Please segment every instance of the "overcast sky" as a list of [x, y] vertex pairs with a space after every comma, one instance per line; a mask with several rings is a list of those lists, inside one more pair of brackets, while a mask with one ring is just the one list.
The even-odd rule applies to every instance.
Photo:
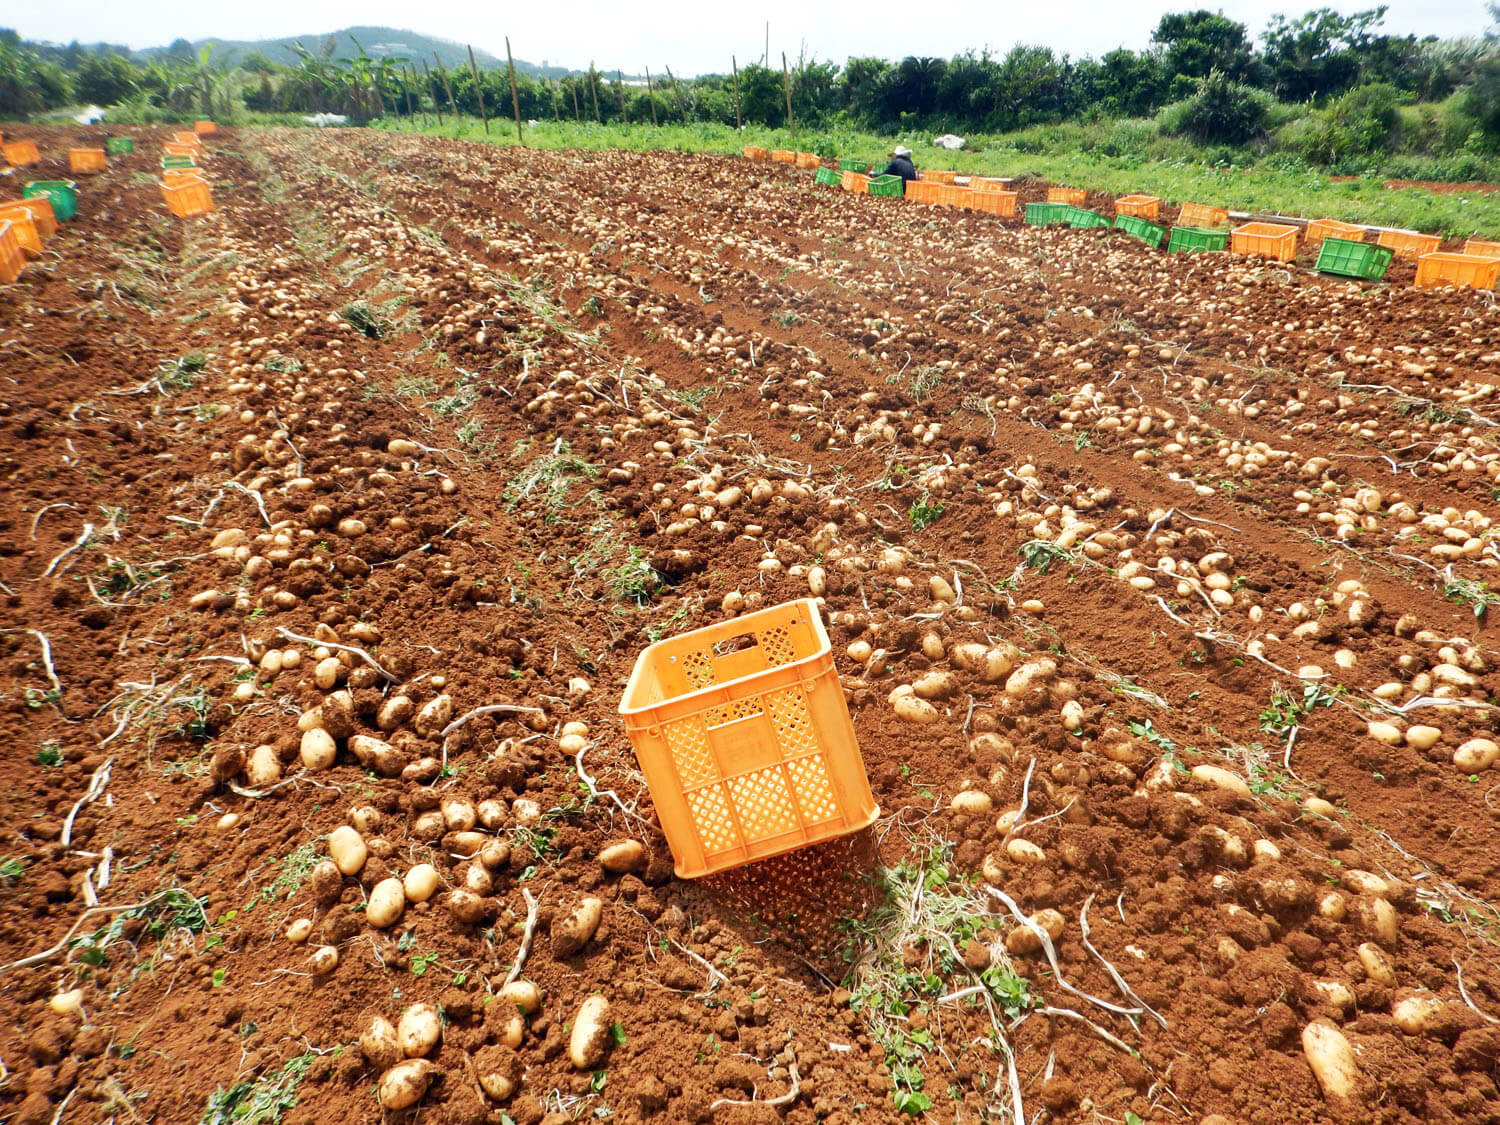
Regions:
[[[605, 70], [673, 67], [680, 75], [727, 70], [731, 53], [743, 64], [762, 56], [769, 19], [771, 60], [779, 65], [780, 51], [839, 61], [864, 54], [894, 59], [910, 54], [947, 57], [967, 49], [1005, 51], [1017, 42], [1040, 43], [1071, 54], [1098, 56], [1118, 46], [1143, 49], [1161, 13], [1208, 6], [1246, 24], [1259, 37], [1273, 13], [1297, 15], [1318, 4], [1295, 7], [1272, 0], [1199, 1], [1135, 9], [1119, 0], [1038, 0], [1020, 5], [955, 1], [928, 7], [903, 0], [775, 0], [754, 4], [678, 0], [545, 2], [541, 3], [414, 5], [408, 0], [255, 0], [223, 7], [200, 0], [47, 0], [16, 6], [0, 18], [28, 39], [123, 43], [135, 48], [164, 45], [177, 37], [245, 40], [325, 33], [353, 25], [388, 26], [473, 44], [503, 57], [506, 34], [520, 59], [582, 69], [592, 61]], [[1480, 35], [1489, 24], [1484, 0], [1389, 0], [1385, 32], [1450, 37]], [[1345, 14], [1376, 5], [1371, 2], [1329, 4]]]

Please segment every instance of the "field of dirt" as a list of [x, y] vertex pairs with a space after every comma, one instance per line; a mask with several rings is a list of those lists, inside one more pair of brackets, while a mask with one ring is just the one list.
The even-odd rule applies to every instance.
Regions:
[[[1070, 231], [816, 188], [808, 172], [710, 155], [523, 152], [363, 131], [228, 131], [205, 142], [216, 213], [173, 220], [154, 183], [161, 130], [134, 129], [138, 151], [79, 183], [79, 213], [0, 297], [0, 697], [9, 747], [0, 759], [0, 1122], [541, 1123], [604, 1119], [685, 1122], [1467, 1123], [1500, 1121], [1500, 879], [1496, 657], [1487, 644], [1500, 515], [1500, 314], [1492, 293], [1411, 289], [1409, 262], [1373, 286], [1230, 255], [1165, 256], [1114, 230]], [[679, 879], [616, 708], [637, 654], [651, 641], [808, 595], [819, 598], [880, 817], [867, 832], [699, 881]], [[55, 156], [98, 130], [5, 129]]]

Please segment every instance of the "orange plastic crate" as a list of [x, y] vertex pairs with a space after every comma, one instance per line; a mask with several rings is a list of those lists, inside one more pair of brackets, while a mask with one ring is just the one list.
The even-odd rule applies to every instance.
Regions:
[[9, 221], [0, 221], [0, 282], [8, 284], [16, 280], [24, 264], [24, 255], [13, 223]]
[[1181, 205], [1176, 225], [1203, 228], [1212, 228], [1227, 223], [1229, 216], [1226, 209], [1190, 202]]
[[863, 174], [851, 171], [845, 171], [840, 174], [842, 189], [850, 192], [868, 194], [869, 186], [869, 177]]
[[933, 183], [944, 185], [952, 185], [955, 180], [957, 173], [950, 171], [934, 170], [920, 172], [920, 179]]
[[767, 149], [757, 146], [745, 146], [743, 149], [743, 154], [745, 158], [753, 160], [766, 160], [769, 154]]
[[13, 217], [3, 212], [13, 209], [23, 209], [28, 213], [40, 237], [44, 241], [56, 233], [58, 225], [50, 198], [44, 195], [11, 201], [0, 206], [0, 219]]
[[40, 156], [35, 142], [30, 140], [10, 141], [3, 145], [3, 152], [8, 163], [13, 166], [25, 166], [39, 162]]
[[77, 148], [69, 150], [69, 167], [71, 173], [96, 173], [105, 171], [107, 166], [106, 154], [104, 149]]
[[23, 252], [31, 256], [39, 256], [43, 250], [42, 236], [29, 209], [14, 201], [0, 204], [0, 222], [9, 222]]
[[198, 177], [188, 177], [173, 183], [163, 182], [161, 186], [165, 202], [172, 214], [181, 217], [191, 217], [215, 210], [210, 190], [206, 182]]
[[1154, 222], [1158, 219], [1161, 201], [1158, 197], [1140, 194], [1134, 194], [1118, 198], [1115, 203], [1115, 210], [1117, 215], [1121, 214], [1146, 219]]
[[813, 599], [802, 599], [653, 644], [639, 655], [619, 708], [681, 878], [700, 877], [867, 828], [878, 816], [833, 659], [830, 642]]
[[1327, 237], [1363, 243], [1365, 232], [1364, 228], [1358, 225], [1330, 219], [1320, 219], [1309, 223], [1304, 232], [1304, 240], [1310, 245], [1320, 244]]
[[1046, 202], [1061, 203], [1082, 207], [1085, 203], [1087, 194], [1086, 190], [1059, 186], [1048, 187]]
[[1296, 257], [1298, 228], [1277, 224], [1252, 222], [1233, 229], [1231, 233], [1231, 253], [1264, 256], [1277, 260], [1290, 262]]
[[197, 120], [194, 125], [194, 133], [199, 136], [212, 135], [217, 133], [217, 124], [210, 120]]
[[1444, 286], [1467, 287], [1484, 290], [1494, 289], [1500, 278], [1500, 259], [1467, 254], [1433, 252], [1419, 256], [1415, 281], [1416, 287], [1429, 288]]
[[973, 191], [967, 205], [978, 210], [1006, 218], [1013, 218], [1016, 212], [1018, 193], [997, 191], [985, 189]]
[[927, 204], [936, 204], [942, 201], [942, 192], [945, 185], [930, 181], [916, 180], [907, 182], [905, 186], [905, 198], [917, 202]]
[[1390, 249], [1398, 256], [1417, 257], [1438, 252], [1442, 240], [1440, 236], [1421, 234], [1413, 232], [1395, 231], [1381, 231], [1377, 239], [1377, 244]]
[[201, 140], [195, 131], [177, 131], [173, 133], [173, 138], [176, 143], [191, 146], [196, 149], [201, 149]]
[[1496, 242], [1470, 238], [1466, 243], [1463, 253], [1472, 256], [1500, 258], [1500, 242]]
[[1010, 187], [1002, 181], [997, 179], [990, 179], [976, 176], [971, 178], [969, 186], [976, 191], [1005, 193], [1011, 191]]
[[818, 154], [799, 152], [795, 154], [795, 166], [804, 169], [815, 170], [821, 166], [821, 161]]
[[201, 172], [195, 169], [162, 169], [161, 178], [167, 185], [176, 186], [185, 181], [194, 180], [204, 180]]
[[793, 151], [787, 150], [772, 150], [770, 153], [770, 158], [773, 162], [795, 164], [797, 154]]

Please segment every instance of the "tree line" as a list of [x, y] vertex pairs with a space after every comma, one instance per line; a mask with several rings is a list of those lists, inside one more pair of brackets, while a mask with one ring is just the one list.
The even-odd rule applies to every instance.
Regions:
[[[1500, 145], [1500, 43], [1493, 35], [1456, 40], [1383, 34], [1385, 7], [1378, 7], [1345, 16], [1329, 8], [1273, 18], [1257, 39], [1244, 24], [1205, 9], [1162, 15], [1146, 51], [1118, 49], [1099, 57], [1073, 59], [1046, 46], [1018, 45], [1003, 54], [970, 51], [948, 58], [849, 58], [843, 65], [803, 58], [784, 69], [763, 60], [685, 81], [668, 70], [630, 78], [594, 68], [556, 80], [515, 74], [519, 112], [528, 119], [669, 124], [696, 121], [774, 126], [787, 125], [788, 99], [796, 124], [841, 123], [884, 131], [924, 128], [961, 132], [1006, 132], [1042, 124], [1156, 116], [1163, 130], [1210, 144], [1242, 144], [1264, 130], [1280, 105], [1318, 110], [1303, 139], [1310, 155], [1329, 159], [1376, 144], [1402, 103], [1454, 102], [1454, 114], [1484, 139]], [[383, 116], [452, 112], [504, 116], [511, 106], [510, 78], [504, 68], [477, 71], [384, 55], [333, 59], [333, 39], [311, 50], [298, 44], [295, 63], [277, 63], [254, 53], [231, 68], [211, 63], [210, 48], [177, 50], [143, 65], [120, 51], [29, 44], [12, 32], [0, 32], [0, 118], [17, 118], [76, 101], [183, 112], [342, 113], [359, 123]], [[1489, 8], [1500, 25], [1500, 2]]]

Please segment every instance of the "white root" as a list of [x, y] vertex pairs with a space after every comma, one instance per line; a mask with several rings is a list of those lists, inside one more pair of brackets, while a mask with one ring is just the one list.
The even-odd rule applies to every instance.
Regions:
[[144, 908], [174, 892], [168, 891], [151, 896], [140, 902], [109, 906], [92, 907], [84, 910], [65, 934], [57, 943], [45, 950], [5, 965], [0, 965], [0, 973], [27, 967], [45, 962], [68, 949], [70, 941], [91, 916]]
[[51, 577], [55, 569], [62, 560], [81, 548], [89, 539], [96, 529], [92, 523], [85, 523], [75, 542], [53, 558], [39, 578]]
[[986, 885], [984, 890], [1004, 904], [1018, 921], [1032, 931], [1037, 936], [1048, 959], [1059, 987], [1106, 1010], [1129, 1018], [1141, 1014], [1141, 1008], [1124, 1008], [1093, 996], [1071, 985], [1063, 978], [1053, 942], [1043, 927], [1031, 920], [1009, 896], [993, 886]]
[[282, 627], [278, 627], [277, 632], [281, 637], [314, 647], [321, 647], [348, 652], [361, 658], [389, 683], [398, 683], [398, 678], [387, 671], [364, 650], [356, 646], [345, 645], [337, 642], [324, 641], [294, 633]]
[[523, 934], [516, 958], [506, 978], [506, 985], [514, 983], [520, 976], [529, 953], [538, 919], [539, 911], [539, 900], [534, 897], [529, 889], [523, 888], [522, 893], [527, 906], [527, 917]]
[[599, 790], [594, 779], [586, 770], [583, 764], [583, 757], [587, 750], [586, 745], [575, 757], [575, 767], [580, 780], [587, 788], [594, 798], [605, 796], [609, 797], [628, 820], [633, 820], [641, 824], [647, 824], [644, 818], [625, 805], [622, 800], [614, 790]]
[[445, 739], [452, 733], [474, 718], [491, 713], [516, 713], [545, 714], [542, 710], [534, 707], [511, 704], [495, 704], [478, 707], [458, 717], [445, 726], [440, 733], [440, 737]]
[[770, 1107], [778, 1107], [793, 1104], [800, 1094], [800, 1073], [796, 1062], [791, 1062], [788, 1067], [791, 1084], [789, 1090], [783, 1094], [773, 1098], [763, 1100], [751, 1099], [736, 1099], [720, 1098], [710, 1104], [710, 1111], [725, 1106], [745, 1106], [760, 1105]]
[[1164, 1017], [1138, 996], [1125, 980], [1112, 963], [1107, 960], [1091, 942], [1087, 913], [1096, 896], [1091, 893], [1083, 905], [1080, 914], [1080, 926], [1082, 941], [1086, 949], [1102, 964], [1125, 998], [1137, 1004], [1157, 1021], [1163, 1029], [1168, 1029], [1168, 1024]]
[[233, 480], [224, 481], [223, 487], [240, 491], [253, 499], [263, 521], [268, 528], [273, 524], [265, 507], [263, 499], [259, 493]]
[[99, 766], [92, 775], [85, 793], [74, 805], [65, 820], [60, 839], [63, 846], [68, 846], [71, 842], [71, 836], [75, 818], [84, 805], [91, 803], [103, 794], [109, 783], [113, 758], [111, 757]]
[[1074, 1010], [1049, 1006], [1038, 1009], [1041, 1014], [1051, 1016], [1061, 1016], [1077, 1020], [1085, 1024], [1109, 1044], [1132, 1056], [1137, 1052], [1122, 1040], [1091, 1020]]
[[1491, 1024], [1500, 1023], [1500, 1019], [1489, 1015], [1480, 1010], [1471, 999], [1464, 984], [1461, 964], [1454, 958], [1454, 963], [1457, 976], [1457, 986], [1464, 1003]]

